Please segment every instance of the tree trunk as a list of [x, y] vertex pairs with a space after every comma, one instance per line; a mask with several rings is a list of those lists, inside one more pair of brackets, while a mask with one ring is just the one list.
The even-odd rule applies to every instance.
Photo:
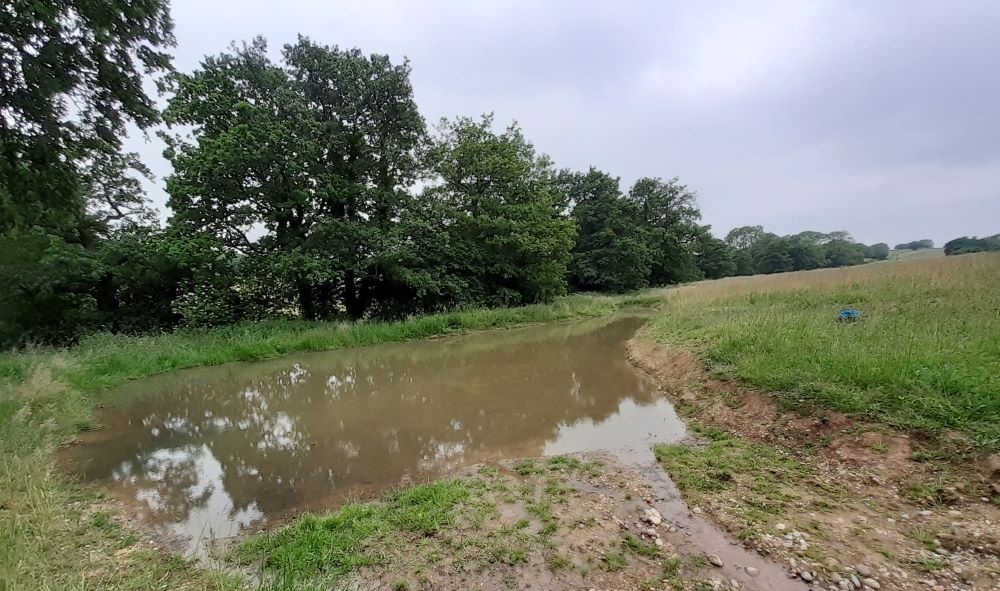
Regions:
[[301, 280], [297, 282], [297, 286], [300, 311], [303, 317], [307, 320], [315, 320], [317, 316], [315, 304], [313, 296], [312, 287], [308, 282]]
[[363, 305], [358, 296], [356, 284], [356, 278], [353, 270], [349, 270], [345, 272], [344, 281], [344, 300], [346, 311], [349, 317], [353, 319], [357, 319], [361, 317], [363, 313]]

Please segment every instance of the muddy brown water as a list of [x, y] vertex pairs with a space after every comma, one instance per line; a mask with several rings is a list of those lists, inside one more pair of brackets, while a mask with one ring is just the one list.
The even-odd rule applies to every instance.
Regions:
[[85, 479], [99, 483], [133, 509], [143, 524], [155, 527], [190, 551], [197, 551], [206, 540], [230, 537], [245, 529], [265, 526], [302, 511], [333, 508], [347, 500], [370, 496], [398, 484], [428, 480], [472, 464], [494, 460], [604, 450], [631, 459], [649, 458], [651, 443], [679, 441], [686, 431], [669, 404], [650, 381], [627, 364], [625, 342], [644, 321], [640, 316], [488, 332], [414, 342], [290, 356], [268, 361], [185, 370], [137, 381], [110, 393], [95, 419], [103, 427], [62, 452], [64, 465]]

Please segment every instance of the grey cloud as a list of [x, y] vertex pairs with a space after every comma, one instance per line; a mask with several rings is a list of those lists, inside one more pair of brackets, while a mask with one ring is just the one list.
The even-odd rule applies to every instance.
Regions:
[[[1000, 3], [985, 1], [934, 2], [899, 0], [872, 2], [815, 1], [723, 2], [335, 2], [300, 0], [257, 2], [174, 0], [178, 69], [191, 70], [204, 54], [222, 52], [230, 41], [266, 35], [275, 51], [301, 32], [321, 42], [411, 58], [416, 98], [427, 120], [496, 111], [498, 125], [516, 118], [539, 149], [550, 154], [558, 165], [579, 168], [595, 165], [621, 177], [626, 185], [641, 176], [676, 176], [698, 191], [705, 219], [720, 235], [735, 225], [760, 224], [780, 234], [807, 229], [849, 229], [860, 241], [893, 243], [928, 237], [940, 242], [959, 235], [1000, 233], [1000, 63]], [[158, 143], [135, 140], [131, 143], [160, 176], [170, 173]], [[157, 203], [163, 204], [162, 178], [150, 191]]]

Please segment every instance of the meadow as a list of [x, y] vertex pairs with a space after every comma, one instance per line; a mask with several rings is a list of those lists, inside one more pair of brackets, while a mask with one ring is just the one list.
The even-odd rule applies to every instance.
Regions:
[[[1000, 254], [985, 253], [774, 275], [761, 275], [697, 283], [666, 292], [660, 311], [645, 329], [647, 335], [662, 343], [687, 347], [699, 353], [716, 373], [773, 393], [787, 406], [813, 405], [876, 420], [903, 430], [935, 434], [956, 431], [966, 434], [972, 446], [982, 452], [1000, 448]], [[858, 308], [863, 316], [859, 322], [839, 323], [834, 320], [841, 308]]]

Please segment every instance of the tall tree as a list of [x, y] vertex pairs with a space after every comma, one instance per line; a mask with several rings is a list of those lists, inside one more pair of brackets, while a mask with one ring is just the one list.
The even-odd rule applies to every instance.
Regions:
[[[309, 319], [342, 312], [352, 317], [362, 317], [367, 307], [361, 288], [379, 249], [379, 239], [407, 197], [406, 189], [416, 177], [416, 150], [424, 135], [424, 125], [412, 97], [408, 64], [393, 65], [386, 56], [364, 56], [358, 51], [316, 45], [306, 38], [284, 48], [284, 66], [270, 62], [264, 40], [259, 38], [228, 53], [206, 59], [198, 71], [173, 77], [174, 94], [165, 113], [169, 123], [194, 126], [193, 142], [180, 134], [169, 137], [167, 154], [175, 167], [167, 186], [177, 226], [209, 230], [224, 238], [228, 246], [260, 259], [277, 280], [294, 287], [302, 315]], [[262, 227], [265, 235], [252, 242], [249, 231]]]
[[618, 179], [591, 167], [587, 173], [562, 172], [556, 183], [572, 205], [572, 216], [578, 227], [578, 236], [571, 265], [570, 281], [574, 288], [581, 290], [620, 292], [634, 290], [648, 285], [652, 258], [645, 232], [644, 221], [638, 207], [621, 194]]
[[565, 205], [561, 194], [553, 185], [553, 172], [548, 157], [537, 153], [515, 124], [500, 134], [492, 130], [493, 116], [484, 116], [478, 121], [468, 118], [442, 121], [428, 160], [437, 181], [425, 191], [424, 198], [436, 201], [448, 212], [442, 224], [452, 241], [451, 257], [460, 257], [463, 275], [469, 278], [472, 300], [491, 305], [511, 305], [548, 301], [565, 292], [567, 269], [575, 236], [574, 223], [560, 215]]
[[36, 226], [59, 229], [75, 223], [83, 214], [86, 196], [81, 188], [80, 163], [95, 152], [117, 152], [127, 123], [146, 129], [158, 120], [157, 108], [143, 90], [144, 75], [158, 75], [170, 70], [170, 57], [164, 50], [174, 44], [167, 0], [54, 0], [46, 2], [15, 2], [0, 10], [0, 201], [0, 232]]
[[635, 183], [629, 193], [629, 198], [638, 208], [649, 229], [648, 242], [652, 255], [651, 274], [651, 283], [655, 285], [670, 284], [700, 278], [693, 249], [693, 245], [699, 233], [698, 220], [702, 217], [696, 201], [696, 194], [675, 178], [667, 181], [657, 178], [642, 178]]

